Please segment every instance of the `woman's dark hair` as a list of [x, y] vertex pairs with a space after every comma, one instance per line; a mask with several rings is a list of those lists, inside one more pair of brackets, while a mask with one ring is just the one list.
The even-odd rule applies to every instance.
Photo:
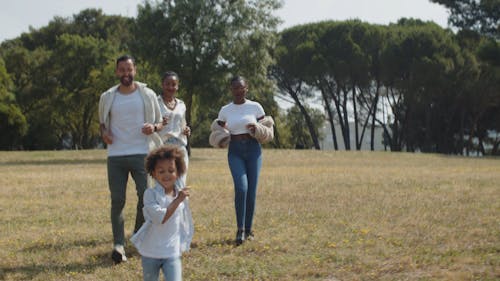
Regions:
[[127, 54], [123, 55], [118, 58], [117, 58], [116, 62], [116, 66], [118, 66], [119, 63], [124, 61], [131, 60], [134, 66], [135, 66], [135, 59], [130, 55]]
[[184, 159], [184, 154], [180, 147], [176, 145], [167, 144], [153, 150], [149, 153], [145, 160], [145, 167], [148, 174], [152, 175], [153, 172], [158, 161], [166, 159], [174, 159], [177, 171], [178, 178], [186, 172], [186, 165]]
[[173, 71], [167, 71], [163, 74], [162, 81], [162, 82], [165, 81], [166, 78], [171, 77], [176, 77], [178, 81], [179, 79], [179, 77], [177, 73]]
[[235, 76], [233, 76], [230, 81], [230, 84], [233, 84], [235, 82], [242, 82], [246, 84], [246, 79], [244, 77], [237, 75]]

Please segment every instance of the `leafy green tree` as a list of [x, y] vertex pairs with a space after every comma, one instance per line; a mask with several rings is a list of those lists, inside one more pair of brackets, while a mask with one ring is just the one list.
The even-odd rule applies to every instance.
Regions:
[[405, 147], [409, 152], [418, 150], [429, 152], [456, 153], [454, 147], [459, 104], [456, 103], [460, 93], [457, 83], [457, 71], [461, 69], [463, 62], [458, 46], [453, 40], [452, 34], [433, 23], [425, 23], [420, 21], [402, 19], [397, 25], [391, 26], [390, 31], [391, 37], [383, 54], [383, 70], [384, 84], [387, 89], [387, 97], [394, 115], [394, 121], [392, 125], [391, 146], [393, 150], [399, 150]]
[[55, 91], [55, 85], [50, 77], [55, 77], [49, 73], [50, 67], [49, 59], [51, 52], [42, 47], [37, 48], [31, 51], [21, 46], [17, 46], [3, 49], [2, 55], [5, 61], [6, 66], [14, 85], [12, 92], [13, 93], [21, 111], [29, 125], [29, 129], [19, 146], [21, 146], [25, 149], [54, 149], [58, 143], [57, 136], [53, 134], [54, 128], [52, 125], [53, 120], [52, 115], [54, 111], [51, 106], [51, 96]]
[[[357, 21], [348, 21], [338, 23], [332, 22], [327, 25], [324, 32], [319, 39], [318, 52], [322, 58], [319, 62], [321, 71], [317, 72], [315, 84], [322, 93], [326, 111], [330, 116], [330, 106], [336, 109], [336, 114], [340, 127], [345, 147], [349, 150], [351, 141], [350, 122], [354, 123], [354, 138], [357, 151], [361, 149], [361, 145], [371, 117], [372, 119], [372, 149], [374, 137], [375, 123], [374, 118], [377, 108], [379, 91], [381, 86], [380, 77], [380, 55], [384, 39], [384, 34], [381, 28]], [[333, 121], [330, 123], [331, 129], [334, 133]], [[331, 116], [329, 120], [335, 120]]]
[[[461, 31], [457, 37], [463, 51], [467, 56], [467, 75], [463, 75], [463, 81], [465, 81], [462, 88], [464, 100], [462, 109], [463, 111], [463, 131], [461, 135], [465, 148], [467, 154], [474, 150], [479, 151], [485, 155], [491, 152], [486, 151], [485, 144], [489, 144], [493, 147], [491, 153], [498, 154], [498, 139], [491, 136], [500, 131], [499, 123], [500, 95], [500, 52], [500, 45], [496, 40], [489, 38], [481, 37], [474, 33]], [[474, 139], [478, 140], [479, 146], [474, 146]]]
[[[344, 143], [347, 144], [351, 138], [349, 130], [349, 122], [347, 105], [349, 101], [352, 106], [352, 115], [354, 124], [356, 149], [360, 150], [361, 138], [359, 134], [360, 117], [358, 105], [358, 96], [361, 92], [360, 88], [365, 88], [369, 81], [368, 70], [370, 63], [370, 58], [364, 51], [361, 44], [366, 32], [365, 26], [359, 22], [347, 22], [331, 29], [326, 33], [324, 39], [329, 41], [329, 45], [333, 50], [327, 59], [331, 66], [331, 74], [335, 79], [338, 90], [334, 92], [330, 92], [340, 104], [343, 113], [341, 118], [343, 125], [343, 129]], [[349, 144], [346, 148], [351, 148]]]
[[[57, 113], [58, 118], [55, 119], [58, 135], [61, 140], [67, 135], [71, 136], [75, 146], [81, 148], [88, 148], [95, 147], [95, 137], [98, 133], [97, 107], [100, 95], [104, 90], [113, 84], [111, 78], [114, 72], [109, 70], [114, 64], [108, 59], [115, 54], [108, 42], [90, 36], [84, 37], [77, 35], [64, 34], [59, 37], [50, 61], [54, 72], [54, 81], [57, 85], [57, 89], [52, 98], [52, 106]], [[103, 82], [110, 83], [103, 86]]]
[[358, 97], [360, 104], [366, 113], [366, 117], [362, 127], [363, 131], [357, 145], [360, 147], [364, 132], [370, 121], [370, 149], [374, 151], [376, 138], [375, 134], [376, 128], [379, 124], [383, 124], [383, 121], [380, 121], [381, 111], [383, 106], [380, 101], [383, 87], [382, 74], [381, 56], [387, 42], [387, 28], [381, 26], [367, 25], [366, 28], [366, 34], [361, 42], [362, 47], [369, 59], [368, 72], [368, 83], [364, 84], [360, 89], [360, 93]]
[[[298, 149], [304, 149], [315, 148], [315, 144], [311, 141], [314, 139], [312, 139], [304, 118], [304, 115], [298, 107], [299, 106], [294, 106], [287, 110], [286, 126], [290, 129], [290, 140], [294, 147]], [[324, 138], [324, 134], [320, 129], [322, 128], [325, 121], [324, 114], [318, 109], [308, 107], [310, 106], [305, 106], [306, 109], [314, 125], [315, 133], [320, 141]]]
[[450, 11], [449, 23], [450, 24], [463, 30], [473, 30], [485, 35], [498, 39], [500, 39], [500, 1], [496, 0], [431, 0], [429, 1], [443, 5]]
[[187, 109], [186, 118], [193, 130], [192, 144], [207, 145], [206, 136], [211, 120], [216, 117], [219, 107], [230, 100], [228, 88], [230, 76], [238, 74], [246, 77], [249, 83], [251, 98], [262, 103], [266, 112], [272, 115], [277, 114], [277, 105], [274, 101], [272, 93], [272, 85], [266, 76], [267, 66], [273, 61], [270, 53], [275, 43], [275, 32], [279, 20], [270, 14], [281, 5], [278, 0], [262, 1], [246, 1], [240, 0], [230, 1], [220, 0], [206, 1], [202, 0], [180, 1], [169, 1], [155, 2], [147, 1], [139, 8], [136, 22], [134, 52], [141, 59], [150, 63], [153, 69], [160, 74], [168, 69], [176, 71], [180, 75], [181, 83], [180, 97], [185, 101]]
[[[372, 119], [372, 148], [373, 144], [375, 123], [374, 116], [376, 115], [380, 85], [380, 55], [384, 38], [383, 32], [381, 28], [356, 21], [334, 22], [329, 21], [299, 26], [283, 31], [278, 51], [278, 68], [274, 73], [278, 74], [278, 83], [295, 102], [300, 109], [304, 100], [312, 96], [314, 92], [320, 92], [325, 111], [329, 120], [335, 150], [338, 146], [334, 121], [340, 125], [342, 138], [346, 149], [350, 149], [351, 140], [350, 122], [354, 122], [354, 136], [356, 149], [360, 149], [370, 118]], [[295, 81], [302, 84], [303, 91], [297, 91], [289, 86]], [[288, 91], [284, 83], [286, 75], [291, 76], [288, 83]], [[314, 128], [311, 124], [310, 132], [314, 139]], [[308, 121], [306, 110], [302, 110], [304, 116]]]
[[307, 103], [314, 95], [314, 89], [312, 85], [307, 83], [308, 73], [311, 69], [311, 62], [316, 51], [315, 40], [317, 33], [316, 26], [312, 24], [310, 25], [298, 26], [285, 30], [281, 32], [279, 42], [274, 54], [276, 58], [276, 64], [269, 68], [269, 75], [275, 81], [279, 91], [282, 95], [290, 97], [294, 104], [301, 114], [315, 149], [320, 149], [319, 138], [317, 134], [317, 129], [307, 108]]
[[6, 67], [14, 86], [12, 90], [21, 111], [30, 127], [21, 145], [26, 149], [51, 149], [60, 148], [64, 139], [73, 139], [73, 147], [86, 148], [95, 147], [98, 140], [97, 121], [97, 106], [99, 94], [117, 82], [114, 79], [114, 59], [125, 51], [126, 44], [123, 40], [129, 40], [131, 19], [114, 16], [104, 16], [100, 10], [88, 9], [68, 19], [57, 17], [46, 26], [23, 34], [18, 38], [2, 43], [0, 54], [5, 60]]
[[0, 149], [13, 149], [18, 148], [19, 141], [26, 133], [28, 125], [25, 118], [15, 100], [15, 96], [11, 92], [13, 85], [11, 80], [6, 70], [4, 61], [0, 57], [0, 132], [2, 132], [0, 138]]
[[291, 132], [294, 128], [288, 127], [287, 122], [288, 117], [285, 109], [280, 109], [278, 115], [274, 117], [275, 124], [274, 139], [272, 143], [265, 145], [270, 147], [287, 149], [294, 148], [295, 146], [291, 137]]
[[18, 41], [24, 47], [29, 50], [33, 50], [43, 45], [48, 50], [54, 50], [58, 37], [62, 34], [76, 34], [83, 37], [90, 36], [104, 40], [121, 50], [127, 50], [129, 42], [133, 40], [130, 30], [133, 24], [133, 19], [114, 15], [104, 15], [101, 9], [85, 9], [70, 17], [66, 18], [58, 16], [54, 17], [47, 25], [38, 29], [30, 28], [30, 32], [24, 33], [12, 41]]

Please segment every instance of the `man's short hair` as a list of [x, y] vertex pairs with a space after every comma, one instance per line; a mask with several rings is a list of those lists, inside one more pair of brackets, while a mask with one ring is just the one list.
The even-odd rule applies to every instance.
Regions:
[[134, 66], [135, 66], [135, 59], [130, 55], [127, 54], [123, 55], [118, 58], [117, 58], [116, 62], [116, 66], [118, 66], [119, 63], [124, 61], [131, 60]]

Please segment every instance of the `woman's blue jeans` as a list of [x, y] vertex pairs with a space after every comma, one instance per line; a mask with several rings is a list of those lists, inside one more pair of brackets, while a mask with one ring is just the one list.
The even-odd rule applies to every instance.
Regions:
[[237, 224], [238, 229], [251, 230], [255, 208], [257, 187], [260, 171], [262, 164], [262, 158], [261, 145], [254, 139], [247, 140], [232, 140], [229, 145], [228, 152], [228, 162], [233, 180], [235, 192], [235, 204]]
[[142, 256], [143, 276], [143, 281], [158, 281], [159, 279], [160, 270], [162, 271], [166, 281], [182, 281], [182, 266], [180, 257], [163, 259], [151, 258]]

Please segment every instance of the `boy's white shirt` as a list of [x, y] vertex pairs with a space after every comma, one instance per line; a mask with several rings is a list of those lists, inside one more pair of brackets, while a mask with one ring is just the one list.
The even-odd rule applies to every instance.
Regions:
[[[176, 198], [165, 195], [163, 187], [157, 183], [153, 188], [148, 188], [144, 195], [144, 206], [143, 210], [145, 219], [145, 223], [130, 239], [141, 255], [153, 258], [163, 258], [176, 257], [180, 256], [182, 252], [189, 250], [193, 235], [194, 227], [191, 213], [189, 205], [189, 199], [187, 198], [180, 204], [172, 216], [163, 224], [161, 222], [165, 216], [168, 205]], [[182, 184], [180, 180], [176, 182], [176, 194], [178, 194]]]

